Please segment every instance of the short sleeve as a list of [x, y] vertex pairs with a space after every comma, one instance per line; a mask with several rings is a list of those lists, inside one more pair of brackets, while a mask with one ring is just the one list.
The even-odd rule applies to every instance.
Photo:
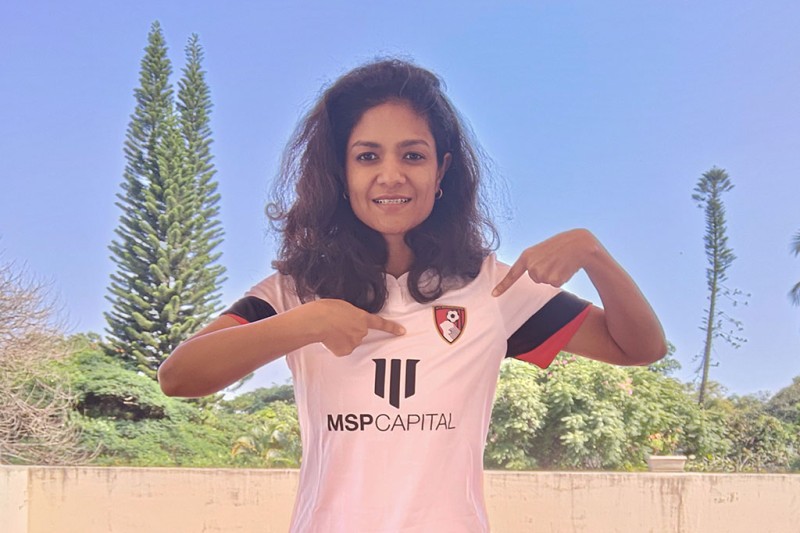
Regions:
[[231, 307], [221, 313], [222, 316], [230, 316], [242, 324], [253, 323], [268, 318], [277, 314], [273, 306], [265, 301], [253, 296], [246, 296], [235, 302]]
[[301, 303], [297, 295], [291, 278], [278, 273], [269, 276], [249, 289], [244, 296], [220, 314], [232, 317], [241, 323], [250, 323], [258, 321], [299, 306]]
[[[569, 341], [582, 323], [589, 311], [591, 304], [562, 289], [545, 284], [536, 283], [524, 274], [503, 294], [497, 298], [499, 309], [505, 325], [508, 340], [506, 357], [514, 357], [546, 368]], [[503, 263], [495, 261], [493, 268], [493, 285], [499, 283], [506, 275], [510, 267]]]

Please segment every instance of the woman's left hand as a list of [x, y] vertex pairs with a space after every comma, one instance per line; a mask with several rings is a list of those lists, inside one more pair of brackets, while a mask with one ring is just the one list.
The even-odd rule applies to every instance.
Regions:
[[584, 267], [594, 254], [603, 247], [591, 232], [585, 229], [573, 229], [556, 235], [540, 243], [526, 249], [512, 266], [506, 276], [493, 290], [493, 296], [499, 296], [509, 288], [526, 272], [533, 281], [559, 287], [566, 283], [579, 270]]
[[651, 307], [628, 274], [608, 253], [592, 233], [585, 229], [574, 229], [556, 235], [524, 251], [503, 279], [495, 288], [492, 294], [498, 296], [507, 290], [526, 272], [533, 281], [559, 287], [565, 283], [580, 269], [584, 269], [599, 295], [605, 309], [592, 306], [586, 318], [565, 347], [569, 351], [599, 360], [622, 365], [636, 365], [649, 364], [664, 356], [667, 350], [663, 329]]

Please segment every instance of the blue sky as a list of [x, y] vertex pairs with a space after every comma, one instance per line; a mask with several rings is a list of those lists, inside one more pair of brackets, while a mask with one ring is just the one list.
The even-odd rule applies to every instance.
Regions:
[[[706, 302], [703, 212], [690, 199], [699, 175], [716, 165], [727, 170], [736, 188], [726, 196], [730, 244], [738, 258], [729, 271], [729, 285], [751, 294], [748, 305], [729, 310], [743, 325], [748, 342], [738, 351], [718, 341], [711, 377], [736, 394], [778, 390], [800, 374], [800, 308], [792, 307], [786, 293], [800, 278], [800, 259], [789, 254], [790, 237], [800, 229], [800, 5], [793, 2], [416, 2], [335, 3], [331, 2], [47, 2], [7, 0], [0, 5], [0, 169], [0, 246], [4, 260], [26, 265], [29, 273], [50, 283], [72, 332], [103, 331], [107, 284], [114, 267], [107, 252], [120, 214], [114, 204], [125, 163], [122, 148], [147, 33], [156, 19], [163, 27], [177, 79], [187, 38], [198, 32], [213, 100], [213, 150], [222, 200], [220, 217], [226, 233], [222, 260], [229, 278], [222, 288], [224, 302], [232, 302], [267, 273], [275, 248], [262, 212], [281, 151], [297, 120], [327, 82], [375, 55], [394, 54], [413, 59], [443, 76], [452, 100], [468, 120], [508, 191], [510, 219], [501, 220], [501, 258], [511, 263], [524, 248], [571, 227], [589, 227], [637, 281], [659, 315], [683, 368], [678, 377], [691, 381], [704, 338], [699, 328]], [[280, 361], [259, 371], [251, 386], [283, 381], [290, 374]], [[598, 301], [582, 273], [567, 287], [582, 296]]]

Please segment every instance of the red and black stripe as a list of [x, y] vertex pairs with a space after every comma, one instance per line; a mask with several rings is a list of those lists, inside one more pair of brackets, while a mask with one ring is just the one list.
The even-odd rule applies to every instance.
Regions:
[[249, 296], [241, 299], [236, 302], [221, 314], [230, 316], [243, 324], [255, 322], [273, 316], [277, 314], [276, 310], [267, 302], [259, 298], [253, 296]]
[[566, 344], [578, 329], [588, 313], [591, 304], [567, 292], [560, 292], [550, 300], [521, 326], [508, 340], [506, 357], [513, 357], [534, 364], [543, 368], [549, 365], [558, 353]]

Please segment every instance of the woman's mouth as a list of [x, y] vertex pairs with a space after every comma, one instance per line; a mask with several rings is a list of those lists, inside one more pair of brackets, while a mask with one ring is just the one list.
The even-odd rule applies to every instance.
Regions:
[[377, 199], [373, 199], [373, 203], [374, 202], [381, 205], [406, 204], [412, 200], [409, 198], [379, 198]]

